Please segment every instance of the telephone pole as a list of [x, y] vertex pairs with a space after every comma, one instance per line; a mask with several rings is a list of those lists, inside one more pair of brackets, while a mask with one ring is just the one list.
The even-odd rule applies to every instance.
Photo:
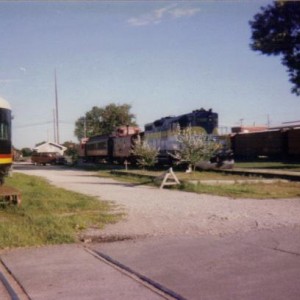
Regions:
[[58, 103], [58, 96], [57, 87], [57, 83], [56, 68], [55, 70], [55, 113], [56, 129], [56, 140], [55, 142], [59, 144], [59, 120]]
[[53, 109], [53, 128], [54, 132], [53, 136], [54, 138], [54, 142], [57, 143], [57, 139], [56, 134], [57, 134], [56, 129], [56, 111], [57, 110]]
[[268, 113], [267, 118], [267, 126], [269, 129], [270, 125], [270, 117]]

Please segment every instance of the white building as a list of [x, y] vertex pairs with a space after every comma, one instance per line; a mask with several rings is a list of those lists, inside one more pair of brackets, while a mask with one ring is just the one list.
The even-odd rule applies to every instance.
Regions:
[[39, 153], [43, 152], [47, 152], [58, 153], [61, 155], [63, 155], [64, 151], [68, 149], [67, 148], [59, 144], [58, 144], [51, 142], [44, 142], [44, 143], [34, 148], [33, 150]]

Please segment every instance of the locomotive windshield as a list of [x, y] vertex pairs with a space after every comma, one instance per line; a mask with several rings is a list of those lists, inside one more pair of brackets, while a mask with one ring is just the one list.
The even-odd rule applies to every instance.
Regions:
[[6, 122], [0, 122], [0, 140], [8, 140], [9, 138], [9, 124]]
[[0, 185], [2, 185], [4, 181], [4, 176], [7, 175], [7, 174], [12, 162], [11, 143], [11, 112], [9, 104], [4, 100], [5, 99], [0, 98]]
[[3, 107], [0, 111], [0, 141], [10, 141], [11, 135], [11, 111], [7, 109], [3, 109]]

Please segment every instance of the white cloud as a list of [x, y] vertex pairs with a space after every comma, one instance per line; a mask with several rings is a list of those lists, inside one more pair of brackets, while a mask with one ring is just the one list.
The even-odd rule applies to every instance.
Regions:
[[169, 12], [173, 17], [178, 18], [185, 17], [189, 17], [199, 13], [202, 10], [199, 8], [178, 8], [174, 9]]
[[142, 15], [138, 17], [131, 18], [127, 21], [129, 25], [134, 26], [145, 26], [149, 25], [158, 24], [162, 22], [164, 20], [170, 17], [178, 19], [178, 18], [189, 17], [193, 16], [197, 14], [201, 11], [201, 9], [196, 7], [192, 8], [188, 8], [180, 7], [179, 8], [177, 4], [173, 4], [168, 6], [157, 9], [147, 14]]
[[129, 25], [134, 26], [145, 26], [150, 24], [154, 24], [157, 22], [151, 18], [150, 17], [145, 15], [145, 16], [137, 18], [130, 18], [128, 21]]
[[155, 18], [160, 19], [161, 19], [173, 9], [178, 5], [175, 4], [174, 4], [155, 10], [154, 10], [153, 14]]

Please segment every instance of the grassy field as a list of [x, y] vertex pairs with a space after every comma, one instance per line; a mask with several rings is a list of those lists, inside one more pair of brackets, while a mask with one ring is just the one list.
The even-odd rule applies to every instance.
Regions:
[[[290, 182], [272, 181], [272, 183], [254, 182], [263, 178], [259, 177], [226, 174], [218, 172], [208, 171], [196, 171], [192, 173], [185, 173], [183, 170], [175, 169], [175, 174], [182, 183], [175, 188], [185, 191], [223, 196], [234, 198], [276, 199], [287, 198], [300, 198], [300, 182]], [[106, 176], [113, 177], [119, 180], [140, 184], [154, 184], [153, 179], [142, 176], [158, 176], [164, 173], [162, 170], [155, 171], [137, 170], [139, 169], [128, 170], [126, 175], [111, 174], [108, 170], [99, 171], [99, 176]], [[217, 185], [213, 184], [204, 184], [200, 183], [196, 184], [189, 183], [189, 181], [203, 181], [212, 180], [217, 180], [221, 182]], [[232, 184], [222, 183], [222, 180], [227, 181], [237, 181]], [[238, 183], [237, 180], [244, 180], [249, 182]], [[137, 177], [136, 174], [142, 175]]]
[[121, 218], [120, 214], [118, 215], [111, 213], [113, 207], [107, 202], [101, 202], [95, 198], [53, 187], [44, 180], [40, 178], [15, 173], [12, 178], [7, 178], [6, 185], [14, 187], [18, 189], [22, 192], [22, 203], [20, 207], [2, 204], [0, 207], [0, 248], [29, 246], [53, 244], [68, 243], [75, 242], [78, 238], [78, 233], [82, 230], [91, 227], [103, 228], [106, 224], [115, 222]]
[[231, 197], [232, 198], [264, 199], [271, 199], [294, 198], [300, 198], [300, 182], [275, 182], [273, 183], [246, 183], [224, 184], [215, 185], [183, 183], [180, 188], [183, 190], [192, 192], [208, 194]]
[[236, 162], [235, 164], [235, 168], [257, 169], [261, 169], [280, 170], [284, 170], [291, 171], [300, 172], [300, 163], [277, 162], [264, 161], [256, 162]]

